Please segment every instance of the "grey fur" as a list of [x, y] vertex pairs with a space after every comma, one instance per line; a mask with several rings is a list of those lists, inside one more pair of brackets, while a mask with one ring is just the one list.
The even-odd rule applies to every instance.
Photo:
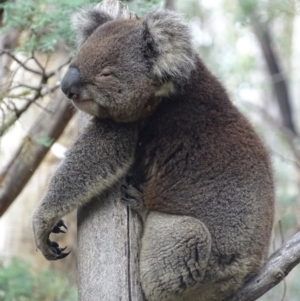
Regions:
[[101, 25], [113, 19], [107, 13], [102, 11], [98, 8], [93, 6], [87, 6], [80, 11], [73, 14], [72, 17], [72, 26], [76, 34], [76, 38], [77, 46], [80, 47], [91, 34]]
[[75, 31], [76, 37], [77, 47], [80, 47], [84, 42], [98, 27], [107, 22], [112, 20], [119, 19], [136, 19], [137, 17], [134, 13], [129, 10], [128, 6], [119, 1], [109, 0], [104, 0], [96, 6], [87, 6], [76, 12], [71, 16], [73, 30]]
[[187, 80], [190, 76], [191, 72], [195, 67], [195, 53], [192, 46], [191, 39], [191, 35], [187, 25], [183, 21], [178, 14], [171, 11], [167, 12], [169, 13], [156, 11], [148, 14], [145, 19], [144, 23], [149, 32], [150, 36], [152, 36], [157, 49], [158, 54], [153, 65], [153, 73], [159, 80], [163, 82], [166, 80], [171, 79], [181, 84]]
[[[105, 191], [112, 188], [120, 182], [129, 169], [133, 161], [134, 155], [134, 148], [137, 137], [137, 129], [136, 124], [121, 125], [111, 122], [104, 122], [97, 119], [93, 119], [90, 124], [77, 140], [68, 152], [49, 182], [48, 189], [38, 207], [34, 212], [32, 221], [35, 240], [37, 247], [49, 261], [59, 259], [60, 253], [57, 253], [57, 248], [53, 248], [49, 240], [49, 236], [56, 223], [65, 215], [82, 205], [96, 195], [100, 195]], [[88, 146], [88, 149], [82, 148], [83, 145]], [[101, 156], [98, 155], [101, 149]]]
[[[88, 201], [92, 197], [118, 187], [118, 183], [123, 180], [122, 190], [122, 201], [139, 213], [143, 219], [144, 229], [141, 240], [140, 271], [143, 290], [148, 301], [221, 301], [229, 296], [260, 268], [268, 253], [274, 213], [274, 193], [272, 172], [267, 151], [249, 123], [231, 103], [225, 90], [215, 77], [210, 73], [192, 48], [187, 26], [174, 12], [153, 12], [143, 20], [117, 20], [104, 23], [93, 30], [83, 30], [80, 38], [85, 40], [71, 64], [80, 74], [80, 84], [75, 94], [70, 89], [66, 92], [77, 108], [97, 117], [74, 145], [52, 178], [48, 190], [33, 216], [33, 228], [37, 246], [48, 259], [53, 260], [63, 258], [57, 244], [49, 241], [49, 233], [63, 215]], [[78, 21], [88, 15], [82, 14]]]

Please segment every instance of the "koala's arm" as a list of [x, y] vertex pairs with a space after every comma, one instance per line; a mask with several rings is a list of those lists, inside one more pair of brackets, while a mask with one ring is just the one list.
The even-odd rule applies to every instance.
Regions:
[[131, 165], [133, 160], [137, 137], [137, 124], [122, 124], [94, 119], [74, 144], [72, 148], [67, 152], [66, 157], [61, 163], [55, 173], [50, 180], [48, 189], [34, 213], [32, 222], [35, 241], [37, 247], [48, 260], [55, 260], [65, 257], [67, 253], [63, 253], [56, 243], [49, 240], [49, 236], [51, 232], [59, 232], [59, 226], [65, 225], [61, 222], [55, 226], [62, 217], [73, 210], [87, 202], [93, 197], [99, 195], [119, 182], [127, 172]]

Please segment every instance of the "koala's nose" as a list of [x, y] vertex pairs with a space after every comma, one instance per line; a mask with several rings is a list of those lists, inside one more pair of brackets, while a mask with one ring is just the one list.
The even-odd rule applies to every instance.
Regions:
[[79, 70], [75, 67], [69, 67], [69, 70], [68, 68], [67, 72], [63, 78], [61, 84], [61, 89], [66, 96], [71, 99], [78, 98], [80, 97], [80, 75]]

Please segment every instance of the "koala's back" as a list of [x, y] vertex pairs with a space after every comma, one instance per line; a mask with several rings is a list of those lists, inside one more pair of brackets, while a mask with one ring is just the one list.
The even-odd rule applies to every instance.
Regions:
[[[140, 134], [135, 167], [135, 182], [143, 192], [143, 199], [145, 207], [152, 211], [191, 216], [200, 220], [207, 226], [212, 238], [212, 246], [211, 255], [203, 283], [214, 283], [208, 291], [212, 292], [220, 288], [219, 283], [231, 276], [233, 282], [242, 282], [259, 268], [268, 251], [273, 221], [274, 198], [272, 173], [267, 151], [249, 123], [230, 102], [225, 91], [219, 83], [199, 61], [197, 69], [191, 77], [192, 81], [183, 93], [165, 100], [151, 117]], [[234, 269], [238, 269], [238, 279], [233, 278]]]

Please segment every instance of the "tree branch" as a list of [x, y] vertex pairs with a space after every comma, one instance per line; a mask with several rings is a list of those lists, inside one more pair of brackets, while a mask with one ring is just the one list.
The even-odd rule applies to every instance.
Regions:
[[6, 54], [7, 55], [10, 57], [26, 70], [34, 74], [41, 76], [43, 75], [43, 72], [38, 71], [27, 66], [25, 65], [27, 64], [19, 60], [16, 56], [12, 54], [10, 50], [8, 50], [2, 49], [0, 53], [0, 55]]
[[[50, 72], [46, 73], [45, 69], [34, 56], [32, 53], [32, 57], [28, 59], [24, 62], [20, 62], [16, 57], [7, 50], [3, 50], [0, 54], [6, 53], [10, 57], [19, 63], [19, 65], [17, 68], [21, 67], [28, 71], [32, 72], [39, 75], [40, 81], [37, 86], [31, 86], [26, 84], [20, 83], [16, 86], [12, 86], [12, 80], [9, 84], [6, 92], [3, 93], [2, 98], [13, 99], [15, 98], [27, 100], [27, 103], [20, 108], [13, 109], [13, 116], [8, 120], [4, 120], [5, 114], [3, 114], [4, 111], [2, 110], [3, 120], [2, 124], [0, 128], [0, 138], [14, 122], [19, 119], [22, 114], [27, 111], [30, 106], [35, 103], [39, 99], [45, 96], [54, 92], [61, 86], [57, 84], [50, 88], [47, 84], [50, 78], [55, 75], [64, 67], [70, 62], [71, 58], [70, 58], [59, 66], [54, 70]], [[24, 92], [22, 92], [18, 95], [10, 95], [9, 93], [13, 90], [19, 88], [25, 88], [34, 94], [29, 98], [24, 98]], [[40, 72], [30, 68], [26, 66], [26, 62], [30, 59], [33, 59], [41, 70]], [[46, 88], [46, 91], [42, 93], [42, 90]], [[5, 101], [2, 102], [5, 104]]]
[[291, 238], [291, 239], [281, 246], [278, 250], [273, 253], [267, 261], [259, 272], [247, 282], [231, 297], [225, 301], [253, 301], [257, 299], [279, 283], [285, 278], [294, 267], [300, 263], [300, 231]]
[[32, 51], [31, 55], [31, 59], [33, 59], [37, 66], [43, 71], [45, 70], [45, 66], [44, 68], [34, 54], [34, 51]]

